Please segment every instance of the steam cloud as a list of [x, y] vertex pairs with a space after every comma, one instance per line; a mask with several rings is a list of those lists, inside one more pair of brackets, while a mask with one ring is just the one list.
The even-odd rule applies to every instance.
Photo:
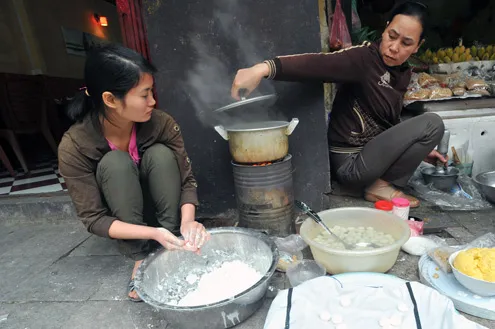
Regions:
[[[220, 124], [227, 126], [240, 123], [273, 120], [287, 120], [282, 116], [273, 109], [250, 106], [249, 111], [241, 109], [214, 114], [214, 110], [234, 102], [230, 95], [230, 90], [236, 71], [231, 71], [233, 67], [241, 68], [250, 66], [260, 62], [273, 54], [261, 53], [257, 47], [257, 39], [244, 25], [241, 18], [247, 19], [249, 8], [243, 7], [238, 0], [216, 0], [212, 20], [197, 25], [197, 29], [201, 31], [208, 29], [208, 34], [217, 34], [218, 38], [213, 38], [218, 44], [209, 44], [198, 34], [191, 35], [189, 41], [195, 53], [196, 61], [191, 70], [187, 72], [184, 87], [195, 108], [196, 114], [203, 124], [209, 126]], [[254, 97], [264, 94], [270, 94], [276, 92], [270, 83], [263, 83], [262, 89], [255, 90], [249, 97]], [[237, 58], [231, 58], [233, 53]], [[227, 52], [231, 55], [229, 59]]]

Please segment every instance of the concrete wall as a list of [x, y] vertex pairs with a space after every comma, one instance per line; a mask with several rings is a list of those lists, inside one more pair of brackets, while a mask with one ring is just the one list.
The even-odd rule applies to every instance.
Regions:
[[[193, 162], [193, 169], [198, 181], [201, 206], [200, 215], [216, 215], [236, 208], [230, 155], [227, 143], [214, 131], [212, 124], [220, 120], [212, 115], [212, 110], [231, 102], [230, 87], [237, 69], [251, 65], [264, 59], [278, 55], [321, 51], [319, 12], [318, 1], [304, 1], [288, 2], [280, 0], [196, 0], [192, 1], [145, 1], [145, 16], [152, 59], [159, 69], [156, 81], [159, 102], [161, 107], [174, 116], [181, 126], [188, 151]], [[280, 98], [269, 117], [288, 120], [293, 117], [300, 118], [300, 124], [289, 138], [290, 152], [293, 156], [295, 196], [318, 209], [325, 207], [328, 198], [323, 194], [330, 189], [329, 167], [323, 89], [322, 84], [269, 82], [264, 80], [259, 90], [261, 94], [276, 92]], [[251, 111], [233, 115], [238, 119], [269, 118], [268, 114]]]
[[[83, 32], [87, 32], [109, 41], [118, 42], [122, 40], [116, 7], [101, 0], [80, 0], [76, 1], [56, 0], [1, 0], [0, 5], [0, 53], [0, 71], [5, 72], [25, 74], [43, 74], [51, 76], [77, 78], [81, 79], [85, 58], [67, 54], [63, 37], [61, 27], [72, 28]], [[108, 17], [109, 27], [101, 27], [93, 18], [94, 12]]]
[[0, 72], [26, 74], [30, 74], [32, 65], [27, 50], [27, 40], [23, 38], [23, 33], [19, 21], [20, 17], [16, 14], [16, 7], [14, 2], [10, 0], [0, 1]]

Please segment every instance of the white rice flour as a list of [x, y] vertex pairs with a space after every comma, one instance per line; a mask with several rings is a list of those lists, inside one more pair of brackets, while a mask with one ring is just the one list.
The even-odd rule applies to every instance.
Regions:
[[[223, 263], [220, 267], [212, 271], [201, 276], [196, 290], [190, 292], [179, 301], [178, 306], [195, 306], [213, 303], [230, 298], [244, 291], [252, 286], [264, 276], [247, 264], [237, 260]], [[199, 278], [195, 275], [191, 275], [185, 279], [190, 285]]]

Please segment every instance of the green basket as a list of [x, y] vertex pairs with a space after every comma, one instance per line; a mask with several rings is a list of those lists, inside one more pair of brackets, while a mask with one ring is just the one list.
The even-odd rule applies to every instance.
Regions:
[[472, 173], [473, 165], [472, 161], [471, 163], [463, 164], [465, 163], [455, 165], [455, 168], [457, 168], [461, 174], [471, 177]]

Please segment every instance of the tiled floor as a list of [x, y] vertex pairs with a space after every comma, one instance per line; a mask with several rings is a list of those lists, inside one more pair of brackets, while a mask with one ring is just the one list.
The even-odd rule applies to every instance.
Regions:
[[0, 196], [11, 195], [39, 194], [52, 192], [65, 191], [67, 190], [64, 179], [60, 175], [56, 163], [45, 163], [38, 166], [27, 174], [23, 173], [19, 173], [15, 178], [11, 177], [8, 173], [0, 173]]

